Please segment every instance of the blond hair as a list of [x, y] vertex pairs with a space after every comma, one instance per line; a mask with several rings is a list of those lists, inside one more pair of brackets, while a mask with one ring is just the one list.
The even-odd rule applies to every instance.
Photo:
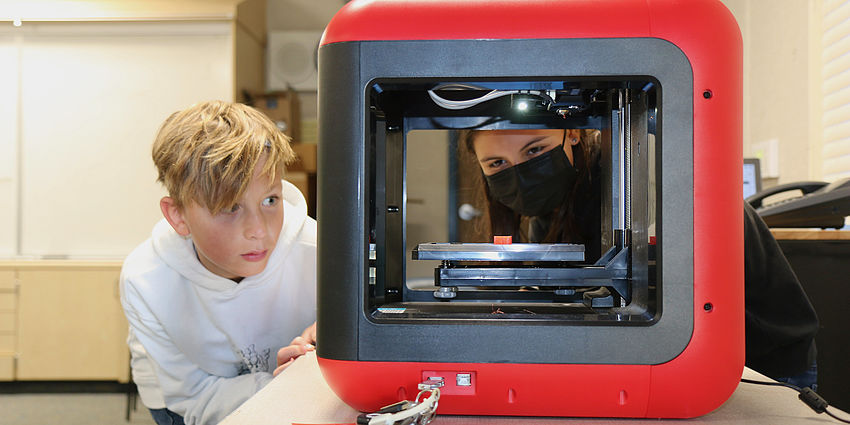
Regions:
[[271, 179], [283, 177], [284, 167], [295, 159], [295, 154], [289, 144], [290, 138], [281, 132], [267, 116], [253, 108], [243, 104], [218, 101], [210, 101], [193, 105], [168, 117], [158, 131], [152, 150], [153, 160], [158, 170], [158, 181], [162, 183], [179, 208], [193, 201], [206, 208], [213, 214], [233, 207], [246, 189], [262, 156], [267, 158], [260, 174]]

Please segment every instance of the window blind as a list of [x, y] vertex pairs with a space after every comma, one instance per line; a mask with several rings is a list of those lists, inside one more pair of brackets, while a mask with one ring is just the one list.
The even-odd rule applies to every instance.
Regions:
[[823, 5], [822, 28], [822, 89], [823, 167], [823, 178], [827, 181], [833, 181], [840, 178], [850, 177], [850, 0], [825, 0]]

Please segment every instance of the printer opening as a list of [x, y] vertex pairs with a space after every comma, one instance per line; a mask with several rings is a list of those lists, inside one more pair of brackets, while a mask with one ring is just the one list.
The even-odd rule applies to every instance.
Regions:
[[658, 319], [662, 283], [655, 270], [656, 234], [662, 231], [656, 212], [656, 145], [662, 140], [655, 123], [660, 111], [660, 84], [651, 77], [584, 77], [529, 80], [512, 79], [461, 81], [430, 79], [389, 79], [372, 81], [367, 89], [366, 138], [368, 261], [366, 316], [377, 322], [438, 321], [550, 321], [600, 325], [647, 325]]

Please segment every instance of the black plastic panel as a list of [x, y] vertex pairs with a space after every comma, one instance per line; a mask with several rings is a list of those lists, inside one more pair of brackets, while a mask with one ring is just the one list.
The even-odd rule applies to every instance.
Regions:
[[[384, 361], [608, 364], [659, 364], [675, 358], [690, 342], [693, 323], [693, 79], [689, 61], [675, 45], [659, 39], [570, 39], [566, 40], [480, 40], [348, 42], [323, 46], [320, 50], [320, 82], [319, 113], [320, 121], [318, 217], [319, 223], [319, 353], [321, 357], [345, 360]], [[368, 273], [368, 238], [366, 221], [369, 193], [366, 146], [370, 132], [365, 97], [372, 80], [398, 78], [456, 79], [461, 78], [568, 78], [594, 76], [610, 80], [618, 77], [649, 76], [660, 82], [664, 118], [657, 118], [658, 138], [659, 190], [658, 261], [661, 298], [660, 315], [650, 325], [636, 326], [627, 323], [564, 325], [553, 322], [492, 321], [420, 320], [415, 323], [377, 323], [369, 319], [365, 302]]]

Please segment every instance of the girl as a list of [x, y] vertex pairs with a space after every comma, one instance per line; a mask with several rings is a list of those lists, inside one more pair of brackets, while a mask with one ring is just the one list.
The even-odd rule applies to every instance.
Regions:
[[486, 185], [486, 189], [477, 191], [479, 205], [483, 204], [488, 211], [489, 233], [493, 235], [510, 235], [518, 241], [554, 243], [558, 242], [585, 244], [586, 259], [593, 263], [600, 255], [600, 199], [599, 130], [532, 129], [520, 130], [464, 131], [460, 137], [463, 154], [477, 163], [482, 171], [480, 186]]

